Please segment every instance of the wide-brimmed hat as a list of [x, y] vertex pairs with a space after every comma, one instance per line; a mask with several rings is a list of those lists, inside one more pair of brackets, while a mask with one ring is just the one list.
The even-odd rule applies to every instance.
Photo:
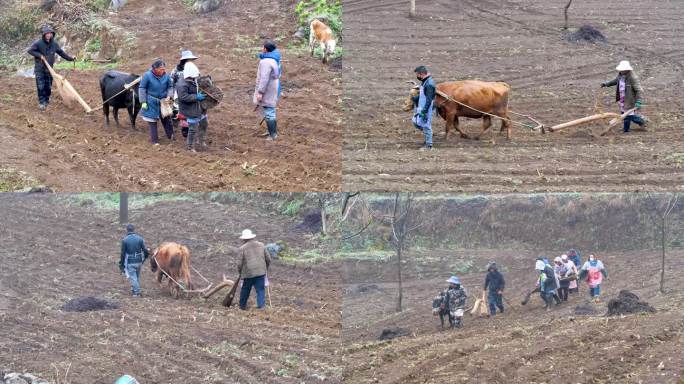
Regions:
[[568, 256], [567, 254], [563, 254], [562, 256], [561, 254], [561, 260], [566, 261], [568, 260]]
[[561, 257], [558, 256], [554, 258], [554, 262], [562, 262], [562, 261]]
[[256, 236], [250, 229], [246, 229], [244, 230], [243, 230], [241, 235], [240, 238], [241, 239], [246, 240], [255, 238]]
[[632, 71], [633, 69], [629, 62], [630, 61], [624, 60], [620, 62], [616, 68], [617, 71]]
[[194, 55], [191, 51], [187, 50], [181, 52], [181, 56], [180, 60], [193, 60], [198, 59], [198, 57]]
[[451, 276], [446, 282], [454, 284], [460, 285], [461, 283], [459, 278], [455, 276]]

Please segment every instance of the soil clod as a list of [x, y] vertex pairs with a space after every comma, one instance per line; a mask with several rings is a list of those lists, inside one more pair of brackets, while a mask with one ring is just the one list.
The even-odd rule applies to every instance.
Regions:
[[567, 41], [574, 42], [602, 43], [606, 43], [607, 41], [606, 37], [597, 29], [593, 27], [588, 25], [584, 25], [574, 32], [565, 37]]
[[395, 338], [400, 337], [406, 336], [410, 334], [410, 331], [407, 329], [396, 327], [391, 327], [393, 328], [388, 328], [384, 329], [378, 339], [379, 340], [390, 340]]
[[607, 315], [610, 316], [635, 313], [653, 313], [657, 310], [648, 303], [644, 301], [640, 301], [637, 295], [627, 290], [621, 290], [619, 293], [617, 298], [611, 299], [608, 303], [608, 311]]
[[67, 301], [62, 308], [63, 311], [70, 312], [83, 312], [103, 310], [108, 310], [115, 309], [119, 308], [119, 305], [115, 303], [89, 296], [84, 297], [80, 297]]

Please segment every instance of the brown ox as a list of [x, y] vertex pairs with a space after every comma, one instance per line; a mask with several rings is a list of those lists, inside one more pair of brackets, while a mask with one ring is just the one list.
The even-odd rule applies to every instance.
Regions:
[[331, 28], [319, 20], [314, 19], [310, 25], [309, 47], [311, 55], [313, 55], [316, 43], [318, 41], [323, 52], [323, 58], [322, 60], [324, 64], [328, 62], [328, 56], [334, 54], [336, 46], [336, 41], [334, 38]]
[[[507, 139], [511, 138], [510, 122], [502, 119], [508, 119], [508, 102], [510, 91], [510, 86], [502, 82], [487, 82], [475, 80], [463, 80], [465, 81], [444, 82], [436, 85], [437, 93], [434, 104], [440, 116], [446, 120], [446, 129], [445, 140], [449, 138], [450, 128], [456, 129], [462, 138], [469, 138], [460, 128], [458, 117], [483, 119], [482, 131], [475, 139], [479, 138], [491, 125], [492, 117], [477, 110], [501, 117], [501, 126], [500, 133], [507, 129]], [[413, 98], [418, 95], [418, 88], [413, 88], [403, 110], [408, 111], [414, 109]], [[443, 94], [475, 109], [471, 109], [448, 99], [438, 93]]]
[[186, 289], [193, 290], [189, 269], [190, 257], [188, 247], [172, 242], [164, 242], [154, 252], [151, 262], [151, 271], [157, 273], [157, 280], [161, 285], [163, 277], [167, 275], [171, 277], [168, 282], [168, 288], [176, 299], [180, 294], [180, 288], [175, 282], [183, 284]]

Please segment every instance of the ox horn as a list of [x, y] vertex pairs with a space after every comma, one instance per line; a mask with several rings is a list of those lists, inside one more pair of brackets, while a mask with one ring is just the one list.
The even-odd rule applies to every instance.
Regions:
[[223, 277], [223, 281], [217, 285], [213, 288], [209, 288], [208, 290], [201, 293], [200, 296], [205, 299], [209, 298], [217, 292], [224, 288], [230, 286], [232, 286], [236, 283], [232, 280], [227, 279], [225, 275]]

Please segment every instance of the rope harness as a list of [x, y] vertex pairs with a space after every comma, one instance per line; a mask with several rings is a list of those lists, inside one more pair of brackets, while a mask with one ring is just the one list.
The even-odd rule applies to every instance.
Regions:
[[152, 257], [157, 265], [157, 268], [172, 281], [185, 293], [189, 293], [204, 292], [211, 288], [212, 283], [208, 280], [198, 271], [194, 267], [190, 266], [194, 272], [198, 274], [205, 282], [209, 283], [208, 287], [202, 290], [192, 290], [186, 289], [184, 285], [178, 282], [169, 275], [161, 266], [156, 258], [156, 254]]
[[515, 112], [509, 110], [508, 112], [516, 115], [524, 117], [534, 122], [538, 125], [533, 125], [520, 122], [482, 111], [475, 108], [464, 103], [454, 99], [441, 91], [436, 90], [436, 94], [444, 98], [446, 100], [438, 105], [440, 107], [444, 105], [446, 101], [450, 101], [470, 109], [479, 113], [518, 125], [528, 129], [534, 130], [543, 129], [543, 124], [542, 124], [533, 118], [531, 116]]

